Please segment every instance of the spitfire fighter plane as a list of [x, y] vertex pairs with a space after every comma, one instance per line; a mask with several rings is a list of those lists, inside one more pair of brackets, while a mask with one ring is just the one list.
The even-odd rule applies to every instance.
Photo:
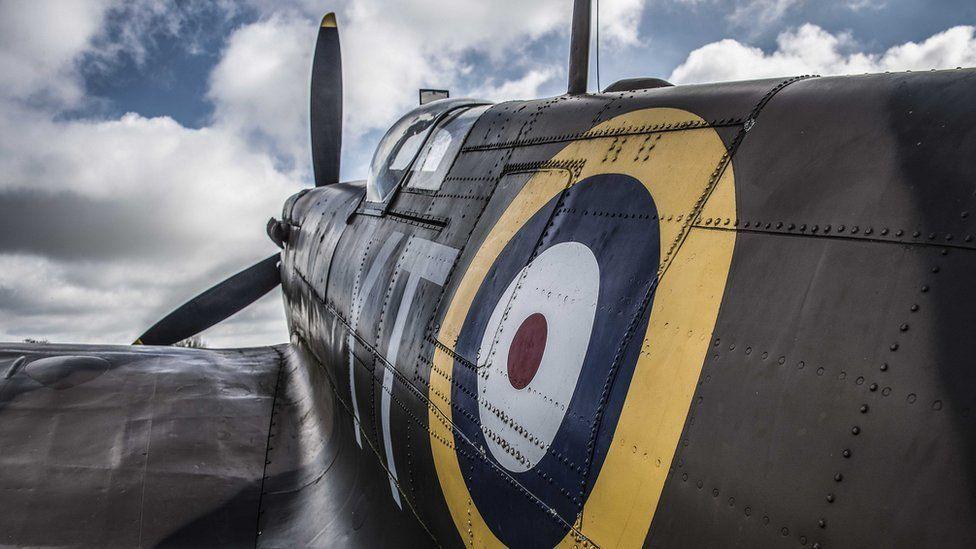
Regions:
[[[0, 544], [17, 546], [240, 546], [787, 547], [974, 547], [976, 535], [976, 70], [833, 77], [799, 76], [683, 87], [652, 78], [620, 81], [597, 93], [587, 93], [590, 2], [575, 0], [568, 93], [557, 97], [494, 104], [465, 98], [430, 101], [406, 115], [381, 138], [365, 183], [339, 181], [342, 85], [338, 27], [332, 14], [322, 20], [312, 68], [311, 134], [315, 187], [291, 196], [267, 230], [282, 251], [205, 292], [159, 322], [128, 347], [8, 344], [0, 346]], [[233, 314], [281, 284], [291, 342], [276, 347], [214, 351], [168, 347]]]

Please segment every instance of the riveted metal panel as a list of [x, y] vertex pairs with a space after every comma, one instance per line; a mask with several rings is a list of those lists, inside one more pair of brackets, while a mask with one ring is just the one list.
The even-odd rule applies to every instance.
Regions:
[[750, 228], [777, 232], [827, 235], [858, 239], [935, 244], [974, 248], [976, 200], [972, 191], [972, 175], [976, 169], [976, 116], [971, 99], [976, 89], [976, 69], [825, 78], [797, 82], [776, 95], [763, 110], [735, 158], [740, 182], [740, 225], [750, 221]]
[[[279, 347], [226, 352], [162, 347], [129, 347], [7, 344], [0, 352], [0, 359], [25, 356], [24, 365], [0, 383], [0, 487], [0, 540], [7, 546], [69, 545], [120, 546], [157, 545], [249, 545], [254, 543], [268, 429], [277, 375], [281, 364]], [[61, 369], [56, 361], [65, 356], [83, 357]], [[93, 370], [85, 365], [85, 359], [106, 365]]]
[[971, 252], [932, 247], [807, 237], [784, 237], [746, 232], [739, 235], [726, 294], [712, 344], [648, 541], [651, 546], [699, 546], [717, 543], [747, 547], [784, 542], [830, 546], [968, 546], [976, 539], [972, 524], [974, 476], [972, 407], [976, 378], [968, 364], [976, 348], [974, 341], [962, 335], [976, 329], [976, 298], [967, 287], [976, 259]]

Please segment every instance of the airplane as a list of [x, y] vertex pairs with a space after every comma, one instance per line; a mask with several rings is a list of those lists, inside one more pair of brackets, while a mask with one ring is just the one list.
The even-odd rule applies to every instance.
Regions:
[[[290, 197], [267, 229], [280, 251], [196, 297], [146, 331], [133, 346], [0, 345], [0, 543], [12, 546], [228, 546], [794, 547], [976, 547], [976, 293], [972, 288], [976, 265], [976, 69], [829, 77], [806, 76], [682, 86], [651, 78], [622, 80], [597, 93], [588, 93], [590, 1], [574, 0], [568, 90], [558, 97], [499, 103], [452, 98], [427, 101], [394, 124], [379, 143], [366, 181], [340, 182], [342, 72], [337, 18], [329, 13], [319, 31], [311, 74], [311, 137], [315, 186]], [[254, 349], [206, 350], [169, 347], [230, 316], [280, 284], [290, 333], [288, 344]]]

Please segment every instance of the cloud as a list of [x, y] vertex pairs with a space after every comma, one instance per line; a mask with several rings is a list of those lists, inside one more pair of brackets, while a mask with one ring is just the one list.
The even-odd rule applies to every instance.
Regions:
[[182, 35], [184, 47], [193, 48], [197, 38], [185, 32], [189, 22], [202, 17], [231, 17], [239, 11], [231, 0], [188, 0], [175, 5], [154, 0], [46, 0], [23, 2], [0, 2], [0, 96], [7, 99], [30, 100], [51, 108], [75, 107], [85, 99], [80, 70], [82, 65], [95, 68], [110, 66], [124, 56], [139, 64], [144, 62], [147, 51], [160, 37]]
[[311, 20], [287, 15], [275, 14], [268, 19], [244, 26], [231, 35], [220, 60], [211, 73], [208, 96], [215, 105], [215, 122], [217, 126], [245, 137], [283, 162], [286, 167], [306, 176], [310, 166], [308, 110], [310, 68], [317, 27]]
[[[729, 25], [738, 29], [745, 29], [750, 36], [757, 36], [763, 34], [786, 16], [789, 12], [799, 10], [807, 0], [672, 0], [668, 4], [696, 10], [707, 8], [722, 14], [724, 19]], [[848, 0], [852, 5], [851, 9], [859, 9], [873, 3], [878, 0]]]
[[832, 34], [815, 25], [806, 24], [798, 28], [784, 32], [777, 37], [777, 50], [767, 53], [760, 49], [729, 39], [708, 44], [691, 52], [683, 63], [672, 72], [670, 80], [676, 83], [695, 83], [810, 74], [829, 75], [908, 70], [924, 70], [976, 65], [976, 28], [969, 26], [957, 26], [934, 35], [919, 43], [910, 42], [892, 47], [881, 53], [868, 53], [853, 51], [857, 44], [849, 34]]
[[[35, 336], [57, 341], [93, 341], [124, 343], [180, 303], [223, 278], [273, 253], [274, 248], [263, 233], [263, 221], [278, 212], [285, 197], [301, 188], [297, 182], [275, 169], [272, 157], [252, 149], [244, 138], [220, 128], [188, 129], [167, 118], [146, 118], [130, 113], [119, 120], [56, 122], [36, 116], [11, 116], [0, 112], [0, 192], [0, 256], [6, 263], [0, 270], [0, 287], [21, 300], [0, 298], [0, 337]], [[280, 306], [275, 317], [278, 329], [264, 334], [283, 341], [285, 335]], [[215, 342], [233, 342], [219, 336]]]
[[[499, 2], [440, 0], [411, 4], [389, 0], [362, 0], [340, 4], [338, 11], [343, 54], [346, 160], [342, 175], [348, 179], [365, 176], [365, 161], [379, 133], [416, 104], [416, 89], [423, 87], [449, 87], [455, 96], [479, 96], [499, 100], [534, 97], [563, 73], [566, 62], [561, 52], [531, 56], [524, 54], [534, 43], [555, 37], [568, 39], [571, 11], [564, 0], [545, 0], [529, 3], [506, 0]], [[308, 178], [308, 85], [312, 50], [322, 9], [318, 2], [272, 2], [256, 0], [251, 3], [261, 14], [258, 21], [237, 29], [229, 38], [221, 59], [212, 74], [208, 96], [215, 105], [215, 124], [233, 128], [284, 162], [283, 167], [298, 170], [296, 177]], [[646, 0], [602, 0], [601, 41], [610, 50], [639, 46], [638, 25]]]
[[[60, 114], [93, 99], [84, 95], [83, 71], [116, 62], [124, 56], [142, 63], [148, 43], [136, 43], [137, 30], [160, 24], [159, 33], [179, 33], [197, 3], [184, 3], [179, 13], [151, 9], [124, 17], [135, 4], [120, 5], [108, 2], [0, 3], [0, 53], [0, 92], [0, 340], [40, 337], [54, 341], [125, 343], [181, 302], [237, 271], [274, 252], [262, 229], [267, 218], [278, 213], [285, 198], [302, 187], [293, 173], [279, 169], [279, 159], [293, 153], [295, 139], [281, 133], [269, 136], [272, 147], [253, 137], [246, 122], [249, 108], [260, 113], [245, 97], [215, 92], [217, 120], [206, 128], [190, 129], [167, 117], [148, 118], [131, 112], [117, 119], [64, 119]], [[215, 345], [266, 343], [287, 339], [279, 298], [270, 297], [207, 335]], [[256, 88], [270, 93], [277, 73], [251, 80]], [[276, 94], [269, 93], [266, 103], [273, 107]], [[17, 34], [22, 27], [41, 31]]]
[[518, 97], [527, 98], [538, 97], [540, 88], [554, 78], [559, 72], [551, 68], [542, 68], [544, 69], [531, 70], [520, 78], [513, 80], [506, 80], [497, 84], [494, 80], [487, 80], [484, 85], [473, 90], [470, 95], [496, 102]]
[[876, 11], [885, 8], [887, 5], [887, 0], [848, 0], [845, 5], [849, 10], [856, 12], [864, 10], [872, 10]]
[[0, 2], [0, 94], [8, 98], [24, 100], [41, 93], [49, 101], [72, 104], [80, 100], [83, 92], [74, 65], [79, 55], [89, 47], [92, 39], [101, 28], [110, 3], [106, 1], [84, 2], [62, 0], [47, 2]]
[[639, 24], [645, 4], [645, 0], [601, 0], [599, 4], [599, 12], [601, 43], [601, 47], [608, 46], [615, 49], [638, 46], [642, 44], [639, 34]]
[[122, 57], [126, 57], [138, 65], [145, 63], [148, 54], [160, 41], [179, 37], [178, 45], [188, 51], [200, 54], [199, 45], [202, 39], [197, 22], [209, 19], [211, 26], [215, 20], [228, 20], [241, 13], [240, 7], [232, 0], [182, 0], [178, 2], [161, 2], [157, 0], [75, 0], [78, 4], [91, 3], [101, 4], [106, 8], [105, 21], [87, 53], [87, 61], [103, 68], [109, 68]]
[[740, 27], [754, 27], [757, 34], [785, 16], [788, 11], [802, 4], [805, 0], [747, 0], [743, 2], [738, 2], [728, 16], [729, 22]]
[[[378, 128], [385, 128], [416, 102], [416, 89], [427, 86], [447, 87], [462, 93], [489, 87], [502, 90], [499, 80], [517, 81], [552, 70], [565, 70], [563, 56], [533, 59], [523, 55], [534, 42], [556, 36], [569, 38], [571, 11], [566, 0], [515, 1], [431, 0], [421, 3], [409, 3], [392, 0], [357, 0], [342, 4], [338, 10], [340, 33], [342, 40], [348, 137], [354, 140]], [[602, 0], [601, 5], [601, 37], [605, 46], [612, 49], [639, 45], [638, 26], [646, 0]], [[301, 17], [310, 28], [315, 28], [322, 13], [320, 3], [297, 1], [283, 4], [257, 0], [254, 4], [270, 18], [288, 12], [294, 21]], [[480, 56], [479, 72], [497, 75], [492, 86], [472, 78], [471, 56]], [[522, 91], [513, 85], [509, 89]]]

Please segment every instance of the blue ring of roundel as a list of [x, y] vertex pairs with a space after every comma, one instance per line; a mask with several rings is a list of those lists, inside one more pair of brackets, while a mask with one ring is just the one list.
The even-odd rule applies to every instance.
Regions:
[[655, 284], [660, 258], [660, 231], [655, 203], [645, 185], [628, 175], [604, 174], [587, 178], [557, 195], [526, 222], [502, 251], [477, 292], [458, 339], [457, 352], [460, 357], [476, 357], [490, 317], [505, 289], [531, 259], [556, 244], [575, 241], [590, 247], [600, 268], [599, 296], [594, 324], [579, 379], [565, 381], [576, 385], [564, 417], [545, 456], [530, 470], [520, 473], [507, 472], [492, 456], [479, 423], [478, 374], [468, 365], [455, 360], [451, 398], [457, 409], [454, 415], [456, 448], [470, 450], [457, 452], [460, 468], [474, 503], [497, 538], [508, 546], [553, 546], [564, 537], [582, 509], [598, 475], [609, 447], [642, 345], [652, 303], [642, 303]]

